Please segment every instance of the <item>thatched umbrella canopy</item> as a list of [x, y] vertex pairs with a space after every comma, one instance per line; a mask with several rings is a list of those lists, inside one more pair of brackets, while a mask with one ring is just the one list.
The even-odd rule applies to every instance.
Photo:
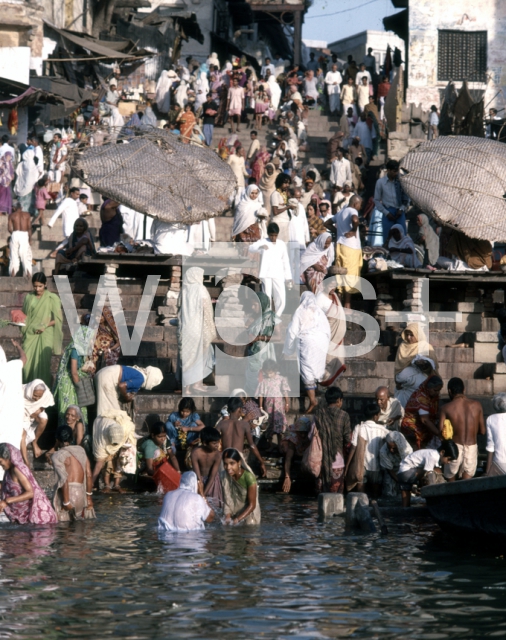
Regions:
[[167, 222], [190, 224], [222, 214], [228, 207], [228, 201], [236, 187], [236, 179], [231, 167], [209, 148], [182, 143], [169, 131], [154, 129], [121, 141], [112, 141], [100, 146], [78, 146], [72, 155], [72, 166], [89, 186], [103, 195], [142, 213]]
[[464, 136], [452, 137], [448, 136], [420, 144], [406, 155], [401, 162], [401, 172], [400, 179], [402, 186], [411, 199], [425, 212], [444, 225], [457, 229], [472, 238], [506, 242], [506, 144], [481, 138]]

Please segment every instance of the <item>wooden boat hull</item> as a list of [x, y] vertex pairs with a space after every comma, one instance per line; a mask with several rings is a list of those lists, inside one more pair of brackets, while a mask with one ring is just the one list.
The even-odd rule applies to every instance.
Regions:
[[467, 539], [486, 536], [490, 540], [506, 542], [506, 510], [504, 506], [506, 502], [506, 475], [504, 476], [486, 477], [427, 486], [422, 489], [422, 495], [432, 516], [443, 529], [461, 534], [465, 534]]

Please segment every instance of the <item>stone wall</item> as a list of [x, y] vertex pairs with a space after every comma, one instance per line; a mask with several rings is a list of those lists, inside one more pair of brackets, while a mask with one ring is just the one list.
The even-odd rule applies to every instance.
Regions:
[[[409, 4], [409, 69], [407, 102], [421, 103], [426, 110], [433, 104], [440, 105], [440, 91], [448, 84], [437, 80], [438, 60], [438, 29], [446, 29], [468, 31], [488, 31], [488, 41], [487, 83], [469, 83], [470, 89], [485, 90], [485, 104], [492, 100], [490, 107], [499, 104], [503, 106], [504, 100], [502, 94], [493, 100], [498, 91], [506, 88], [506, 52], [504, 45], [506, 34], [506, 2], [502, 0], [451, 0], [447, 2], [440, 2], [436, 0], [418, 0]], [[460, 89], [461, 83], [455, 83]]]

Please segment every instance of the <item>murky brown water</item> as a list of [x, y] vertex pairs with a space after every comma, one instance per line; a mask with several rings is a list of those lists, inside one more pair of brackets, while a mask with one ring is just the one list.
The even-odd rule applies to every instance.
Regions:
[[430, 523], [390, 525], [390, 536], [368, 535], [345, 536], [342, 518], [318, 524], [315, 500], [262, 494], [263, 524], [258, 528], [224, 528], [218, 524], [195, 534], [175, 534], [163, 541], [158, 538], [156, 523], [162, 498], [151, 495], [101, 497], [96, 503], [98, 521], [45, 528], [23, 528], [6, 524], [0, 526], [0, 638], [200, 638], [382, 638], [433, 640], [506, 636], [506, 560], [491, 553], [459, 550]]

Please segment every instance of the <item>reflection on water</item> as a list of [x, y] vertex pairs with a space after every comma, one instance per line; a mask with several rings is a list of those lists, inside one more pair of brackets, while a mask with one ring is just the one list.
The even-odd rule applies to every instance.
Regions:
[[224, 528], [218, 525], [194, 534], [173, 534], [159, 541], [155, 525], [161, 504], [160, 496], [109, 496], [96, 501], [98, 520], [33, 529], [0, 525], [0, 638], [217, 638], [230, 634], [240, 638], [412, 638], [425, 640], [506, 636], [506, 561], [493, 555], [477, 555], [437, 542], [437, 528], [431, 524], [390, 525], [390, 536], [345, 536], [341, 518], [318, 524], [315, 500], [282, 496], [262, 495], [262, 525], [258, 528]]

